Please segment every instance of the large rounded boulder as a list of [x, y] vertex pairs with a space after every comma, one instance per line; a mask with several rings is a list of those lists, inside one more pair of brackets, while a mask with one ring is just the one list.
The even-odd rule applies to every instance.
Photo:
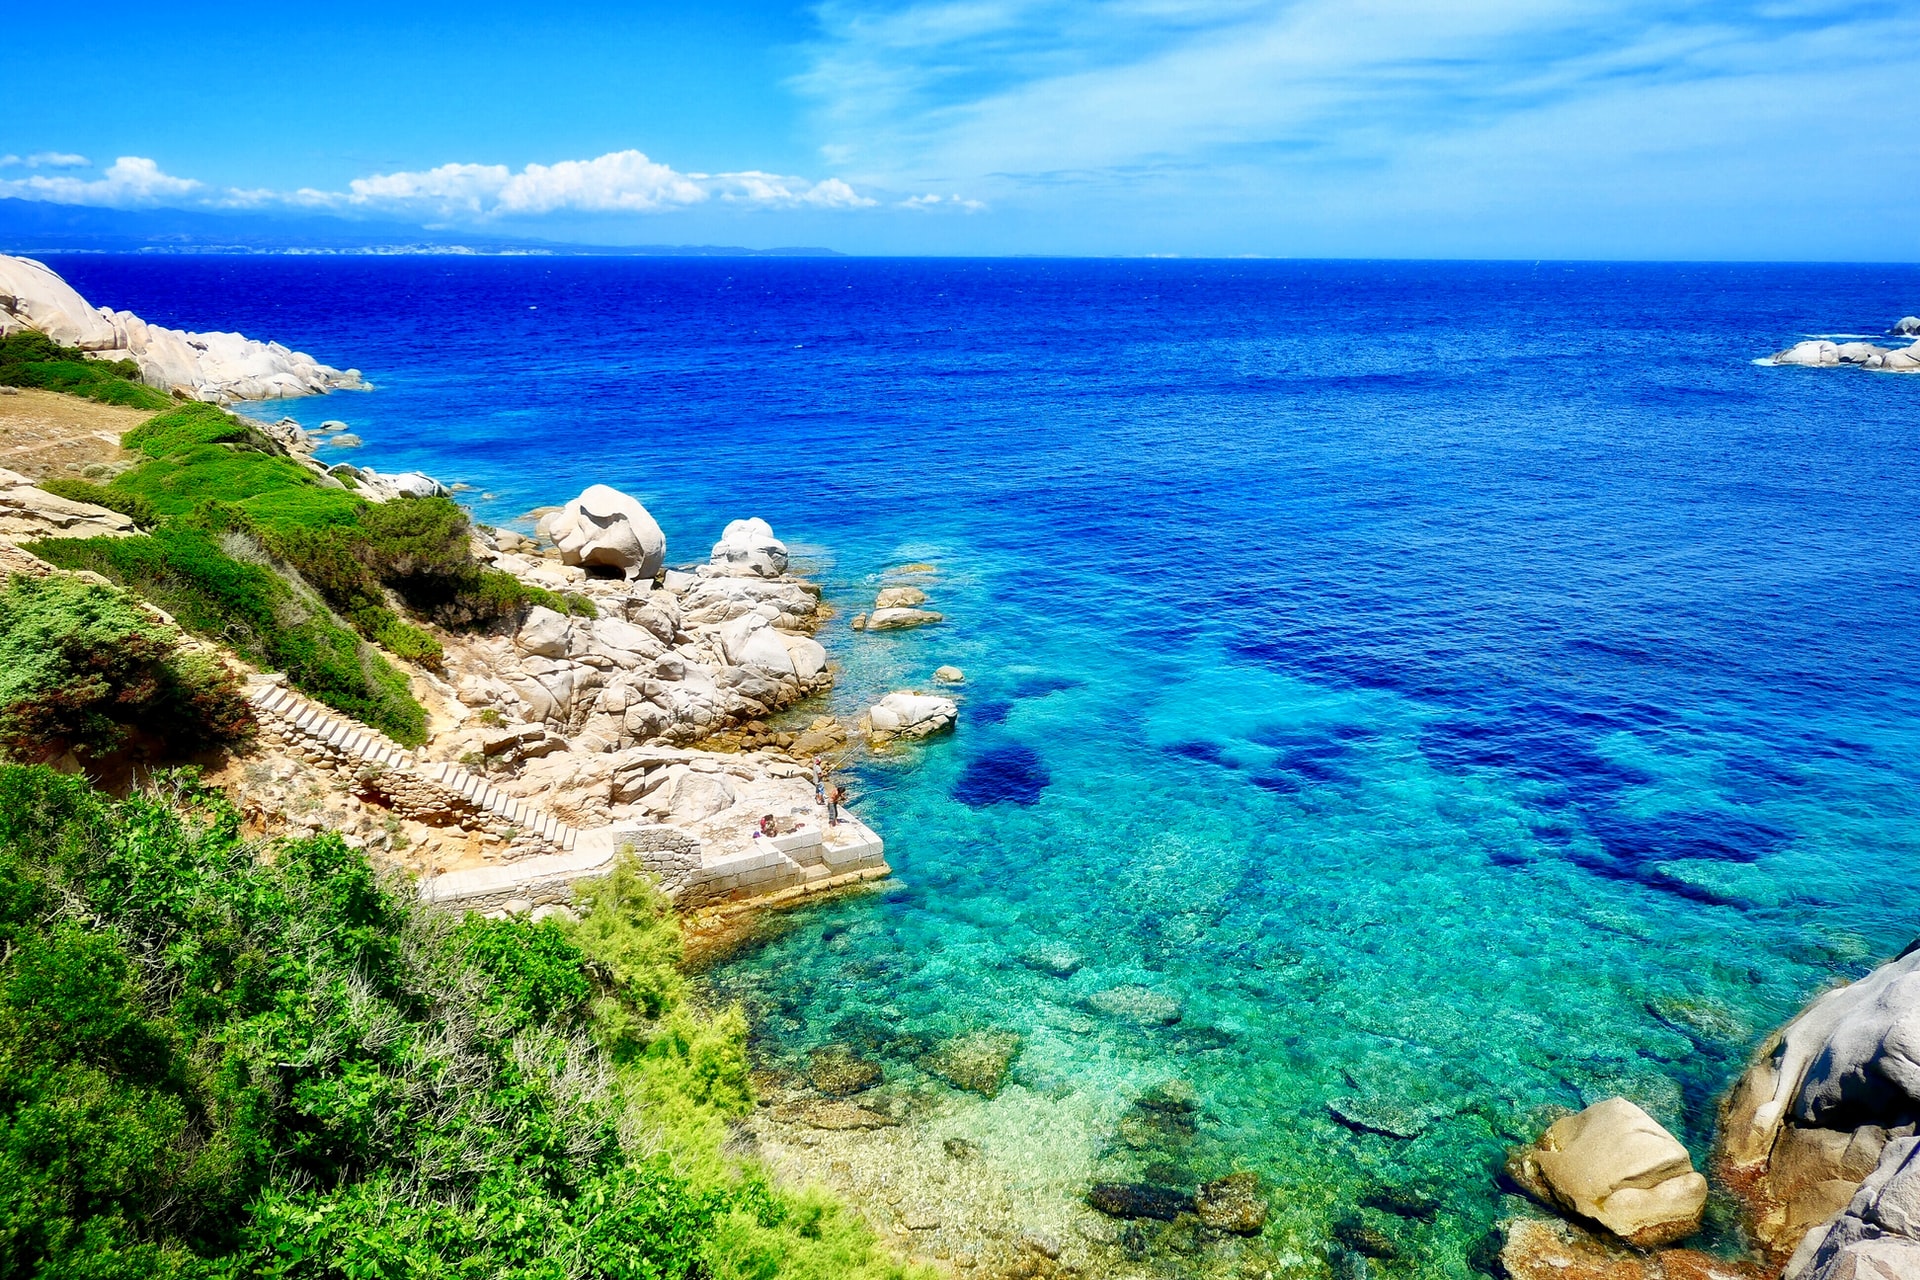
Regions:
[[639, 501], [605, 484], [594, 484], [560, 510], [541, 518], [539, 532], [553, 539], [565, 564], [589, 568], [616, 569], [628, 579], [651, 579], [663, 569], [667, 542], [658, 524]]
[[1628, 1243], [1645, 1249], [1670, 1243], [1700, 1230], [1708, 1189], [1706, 1179], [1693, 1168], [1688, 1150], [1641, 1108], [1624, 1098], [1612, 1097], [1556, 1122], [1534, 1145], [1517, 1152], [1509, 1164], [1510, 1175], [1538, 1199], [1602, 1227]]

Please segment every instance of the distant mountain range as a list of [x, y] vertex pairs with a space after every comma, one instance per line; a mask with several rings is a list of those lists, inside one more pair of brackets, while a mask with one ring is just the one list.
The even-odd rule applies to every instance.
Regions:
[[732, 246], [598, 246], [481, 235], [395, 223], [356, 221], [338, 217], [287, 212], [213, 213], [174, 209], [120, 210], [0, 197], [0, 251], [16, 254], [74, 252], [219, 253], [326, 253], [359, 254], [436, 253], [665, 256], [842, 257], [832, 249], [814, 247], [748, 248]]

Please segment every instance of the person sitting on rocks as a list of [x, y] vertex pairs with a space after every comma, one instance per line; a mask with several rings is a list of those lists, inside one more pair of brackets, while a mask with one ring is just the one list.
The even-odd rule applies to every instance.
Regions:
[[756, 835], [766, 836], [770, 837], [779, 834], [779, 828], [776, 818], [771, 814], [766, 814], [759, 820]]

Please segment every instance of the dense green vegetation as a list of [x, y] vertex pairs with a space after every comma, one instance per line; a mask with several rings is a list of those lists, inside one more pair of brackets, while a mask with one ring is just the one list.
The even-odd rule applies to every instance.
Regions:
[[419, 745], [426, 736], [426, 712], [410, 695], [408, 677], [335, 620], [323, 601], [272, 570], [266, 554], [240, 537], [218, 539], [206, 529], [184, 522], [167, 522], [148, 536], [87, 539], [54, 539], [32, 544], [34, 553], [63, 568], [91, 570], [135, 591], [170, 613], [183, 627], [216, 640], [264, 669], [284, 671], [294, 685], [320, 701], [377, 728], [406, 746]]
[[62, 567], [93, 569], [171, 611], [185, 627], [229, 645], [257, 664], [286, 671], [295, 687], [409, 745], [423, 741], [426, 719], [403, 674], [362, 639], [406, 660], [437, 668], [445, 657], [439, 641], [417, 618], [451, 627], [481, 626], [513, 617], [534, 604], [591, 615], [591, 602], [535, 588], [473, 559], [465, 510], [444, 497], [372, 503], [291, 458], [259, 428], [212, 405], [189, 403], [171, 407], [126, 434], [122, 443], [146, 460], [102, 486], [71, 478], [46, 481], [48, 491], [122, 511], [149, 533], [130, 539], [60, 540], [37, 544], [34, 551]]
[[0, 339], [0, 385], [46, 389], [75, 395], [105, 403], [147, 409], [162, 409], [172, 403], [168, 396], [139, 382], [139, 368], [131, 360], [111, 361], [93, 360], [79, 349], [63, 347], [38, 332], [26, 331]]
[[330, 835], [282, 845], [261, 859], [239, 838], [236, 812], [185, 774], [161, 776], [154, 791], [117, 802], [44, 768], [0, 767], [0, 1274], [105, 1277], [614, 1277], [653, 1280], [870, 1280], [899, 1275], [856, 1221], [826, 1202], [777, 1190], [760, 1170], [722, 1154], [727, 1122], [750, 1106], [740, 1015], [693, 1017], [679, 982], [677, 925], [642, 876], [626, 865], [588, 892], [580, 925], [455, 918], [379, 881], [363, 858]]
[[23, 761], [51, 759], [71, 750], [84, 761], [98, 759], [124, 746], [136, 734], [163, 756], [182, 757], [210, 747], [244, 741], [254, 724], [237, 680], [209, 656], [181, 651], [178, 634], [151, 617], [121, 590], [58, 574], [44, 579], [15, 576], [0, 591], [0, 753]]

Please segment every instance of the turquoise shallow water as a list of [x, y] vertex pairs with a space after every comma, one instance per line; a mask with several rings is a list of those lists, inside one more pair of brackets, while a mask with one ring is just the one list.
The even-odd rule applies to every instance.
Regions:
[[[1277, 1188], [1270, 1249], [1298, 1274], [1350, 1273], [1364, 1233], [1394, 1246], [1385, 1275], [1460, 1275], [1483, 1262], [1501, 1156], [1551, 1109], [1625, 1092], [1705, 1155], [1715, 1100], [1762, 1036], [1822, 986], [1860, 973], [1913, 938], [1920, 846], [1917, 644], [1920, 379], [1755, 367], [1750, 361], [1807, 332], [1866, 331], [1916, 308], [1920, 270], [1845, 268], [1343, 264], [70, 260], [56, 264], [92, 298], [169, 323], [237, 328], [365, 368], [379, 392], [285, 405], [301, 421], [347, 418], [382, 469], [416, 466], [476, 485], [482, 517], [503, 522], [601, 479], [641, 495], [668, 531], [671, 559], [697, 559], [728, 517], [760, 513], [790, 539], [845, 617], [916, 561], [945, 625], [888, 637], [829, 630], [847, 712], [952, 662], [969, 672], [955, 737], [860, 769], [858, 810], [886, 835], [897, 878], [884, 892], [814, 910], [708, 976], [753, 1009], [768, 1058], [797, 1064], [813, 1046], [849, 1043], [883, 1056], [891, 1080], [938, 1089], [913, 1063], [929, 1042], [983, 1028], [1022, 1036], [1007, 1090], [942, 1119], [1062, 1196], [1096, 1175], [1188, 1180], [1249, 1166]], [[1202, 1107], [1194, 1136], [1140, 1133], [1132, 1098], [1173, 1076], [1191, 1084]], [[1136, 986], [1178, 1006], [1179, 1021], [1139, 1020], [1101, 992]], [[1042, 942], [1084, 957], [1064, 978], [1022, 960]]]

